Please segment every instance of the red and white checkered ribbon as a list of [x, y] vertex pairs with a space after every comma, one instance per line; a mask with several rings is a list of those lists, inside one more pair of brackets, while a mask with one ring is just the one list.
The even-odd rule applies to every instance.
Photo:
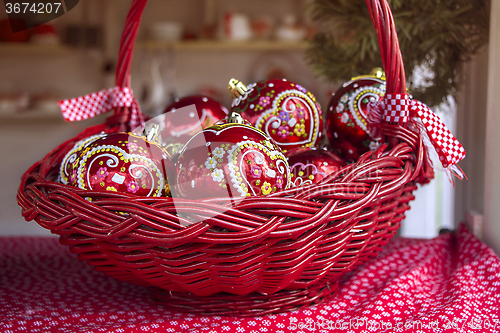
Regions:
[[406, 94], [386, 94], [383, 100], [374, 101], [368, 104], [368, 112], [369, 132], [373, 139], [380, 139], [379, 127], [383, 120], [387, 122], [398, 123], [404, 123], [409, 121], [409, 111], [408, 107], [409, 103], [409, 96]]
[[385, 121], [388, 122], [403, 123], [408, 122], [410, 113], [409, 114], [408, 106], [409, 98], [408, 94], [386, 94], [384, 99], [384, 103], [385, 107], [383, 116]]
[[131, 89], [126, 87], [120, 87], [116, 87], [107, 89], [80, 97], [67, 100], [63, 100], [58, 103], [65, 121], [78, 121], [94, 117], [107, 112], [117, 107], [131, 107], [130, 122], [131, 129], [144, 124], [144, 119]]
[[454, 137], [441, 120], [435, 113], [431, 111], [429, 107], [423, 103], [417, 100], [411, 100], [410, 111], [411, 116], [420, 118], [435, 149], [443, 166], [445, 168], [456, 164], [466, 156], [465, 150], [458, 140]]
[[383, 120], [387, 122], [400, 123], [408, 122], [412, 118], [419, 118], [423, 125], [431, 142], [435, 149], [444, 168], [454, 165], [464, 158], [466, 154], [464, 148], [446, 127], [439, 117], [432, 112], [425, 104], [417, 100], [410, 99], [408, 94], [386, 94], [384, 100], [370, 102], [368, 106], [368, 118], [370, 134], [374, 139], [378, 138], [380, 124]]

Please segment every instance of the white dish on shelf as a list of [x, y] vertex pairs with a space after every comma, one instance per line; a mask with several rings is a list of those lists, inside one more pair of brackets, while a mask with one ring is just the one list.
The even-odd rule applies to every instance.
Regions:
[[182, 37], [183, 28], [181, 24], [176, 22], [170, 21], [163, 22], [159, 22], [153, 23], [150, 27], [150, 32], [152, 39], [160, 41], [172, 42], [179, 41]]
[[0, 114], [3, 115], [9, 115], [14, 114], [17, 110], [18, 105], [18, 101], [13, 99], [0, 99]]
[[35, 112], [37, 112], [49, 115], [51, 114], [56, 115], [61, 114], [61, 113], [60, 109], [56, 100], [41, 100], [34, 103], [33, 102], [32, 108], [38, 111]]

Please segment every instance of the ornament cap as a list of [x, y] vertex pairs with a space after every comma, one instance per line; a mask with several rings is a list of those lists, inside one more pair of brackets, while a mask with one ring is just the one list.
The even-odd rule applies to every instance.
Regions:
[[233, 98], [237, 98], [245, 94], [248, 90], [246, 86], [240, 81], [236, 79], [232, 78], [229, 82], [228, 87], [228, 92], [229, 96]]
[[236, 112], [232, 112], [228, 118], [227, 120], [227, 124], [228, 123], [245, 124], [245, 120], [244, 119], [240, 114]]
[[378, 67], [375, 68], [374, 67], [370, 73], [370, 75], [372, 75], [378, 78], [386, 80], [385, 73], [382, 68]]
[[[355, 80], [363, 79], [367, 79], [376, 78], [383, 81], [386, 81], [386, 78], [385, 73], [382, 68], [376, 67], [378, 68], [373, 68], [368, 75], [362, 75], [354, 77], [353, 76], [349, 82], [349, 83]], [[348, 84], [346, 81], [346, 85]]]
[[148, 142], [155, 143], [159, 144], [161, 141], [160, 132], [160, 128], [158, 124], [149, 124], [149, 125], [145, 127], [142, 134]]

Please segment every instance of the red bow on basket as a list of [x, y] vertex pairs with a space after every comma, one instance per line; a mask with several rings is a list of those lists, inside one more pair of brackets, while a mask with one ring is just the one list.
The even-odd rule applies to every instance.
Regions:
[[132, 129], [144, 125], [144, 119], [131, 89], [126, 87], [117, 87], [107, 89], [80, 97], [61, 101], [58, 103], [65, 121], [78, 121], [94, 117], [107, 112], [118, 107], [128, 107], [131, 109], [130, 118], [130, 128]]
[[409, 123], [420, 130], [421, 134], [428, 138], [434, 147], [444, 168], [448, 168], [454, 172], [460, 177], [464, 176], [456, 164], [465, 157], [466, 153], [463, 147], [458, 140], [454, 137], [441, 120], [428, 106], [418, 100], [410, 99], [408, 94], [386, 94], [384, 100], [370, 102], [368, 106], [368, 121], [370, 124], [370, 134], [376, 139], [379, 135], [378, 131], [382, 120], [394, 123]]

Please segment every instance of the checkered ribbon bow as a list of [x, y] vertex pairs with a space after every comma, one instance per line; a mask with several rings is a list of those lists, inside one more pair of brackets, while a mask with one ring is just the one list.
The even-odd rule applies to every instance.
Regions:
[[116, 87], [107, 89], [80, 97], [67, 100], [63, 100], [58, 103], [65, 121], [78, 121], [94, 117], [103, 113], [105, 113], [117, 107], [131, 107], [130, 122], [131, 129], [144, 124], [144, 119], [131, 89], [126, 87]]
[[[377, 138], [381, 121], [396, 123], [400, 123], [411, 122], [420, 120], [426, 133], [435, 149], [444, 168], [455, 165], [466, 156], [464, 148], [446, 127], [439, 117], [432, 112], [428, 106], [417, 100], [410, 99], [408, 94], [386, 94], [384, 100], [370, 102], [368, 106], [368, 121], [370, 124], [370, 133], [372, 137]], [[416, 128], [422, 127], [417, 125]]]

